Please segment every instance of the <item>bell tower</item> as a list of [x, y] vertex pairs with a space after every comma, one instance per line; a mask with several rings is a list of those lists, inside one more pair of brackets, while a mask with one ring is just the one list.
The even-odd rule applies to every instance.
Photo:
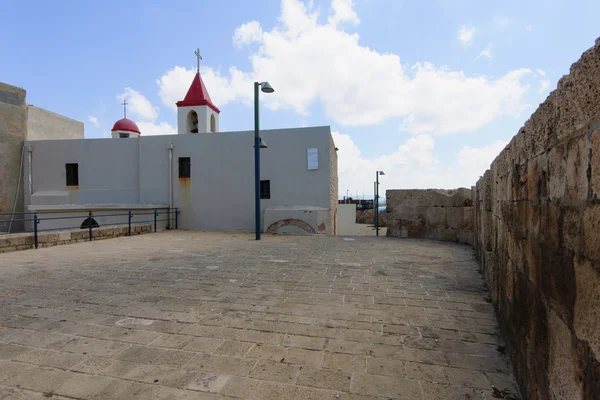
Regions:
[[176, 103], [178, 111], [178, 134], [210, 133], [219, 131], [219, 117], [220, 111], [213, 103], [204, 84], [199, 71], [201, 56], [198, 48], [195, 52], [197, 59], [197, 72], [184, 99]]

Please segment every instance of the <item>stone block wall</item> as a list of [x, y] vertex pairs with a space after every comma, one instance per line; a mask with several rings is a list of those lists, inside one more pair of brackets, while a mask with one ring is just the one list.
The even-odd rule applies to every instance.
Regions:
[[[27, 134], [27, 110], [25, 101], [26, 93], [23, 89], [0, 82], [0, 212], [23, 211], [23, 178], [19, 179], [19, 172], [21, 165], [22, 146]], [[11, 217], [0, 215], [0, 232], [7, 232], [10, 224], [11, 232], [22, 230], [23, 223], [14, 223], [5, 222]]]
[[[89, 241], [89, 231], [86, 229], [74, 229], [70, 230], [38, 232], [38, 248]], [[35, 249], [34, 234], [30, 232], [0, 235], [0, 253], [14, 251], [31, 249]], [[107, 226], [92, 229], [92, 239], [95, 240], [111, 238], [128, 235], [128, 226]], [[137, 224], [132, 226], [132, 235], [136, 235], [140, 234], [153, 232], [153, 224]]]
[[464, 188], [453, 190], [440, 190], [436, 189], [420, 190], [416, 189], [408, 190], [387, 190], [386, 194], [387, 210], [387, 236], [396, 237], [424, 238], [473, 244], [473, 216], [474, 210], [471, 190]]
[[337, 218], [338, 194], [338, 161], [336, 148], [332, 136], [330, 139], [329, 155], [330, 163], [330, 196], [329, 219], [330, 235], [338, 235]]
[[570, 74], [560, 80], [557, 87], [539, 107], [492, 164], [490, 170], [477, 182], [475, 196], [475, 247], [491, 296], [523, 396], [527, 399], [600, 399], [600, 39], [570, 68]]

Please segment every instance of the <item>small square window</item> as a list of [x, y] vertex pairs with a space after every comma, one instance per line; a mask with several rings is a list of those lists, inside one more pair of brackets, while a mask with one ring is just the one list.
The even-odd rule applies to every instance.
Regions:
[[264, 181], [260, 181], [260, 198], [263, 199], [270, 199], [270, 180], [262, 180]]
[[190, 178], [191, 174], [191, 164], [190, 157], [180, 157], [179, 160], [179, 178]]
[[128, 138], [130, 137], [129, 134], [125, 133], [119, 133], [119, 138]]
[[66, 166], [66, 185], [69, 186], [77, 186], [79, 185], [78, 178], [78, 164], [76, 163], [67, 163]]

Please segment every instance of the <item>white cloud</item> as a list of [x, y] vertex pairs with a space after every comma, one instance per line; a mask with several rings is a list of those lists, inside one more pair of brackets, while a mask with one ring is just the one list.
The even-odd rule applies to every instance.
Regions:
[[486, 57], [490, 59], [492, 59], [492, 55], [491, 50], [492, 45], [490, 42], [486, 48], [482, 50], [478, 56], [475, 58], [478, 59], [484, 57]]
[[328, 20], [331, 25], [337, 25], [340, 23], [346, 22], [352, 24], [359, 24], [360, 20], [357, 15], [353, 8], [354, 4], [353, 0], [332, 0], [332, 14]]
[[531, 31], [533, 30], [533, 26], [530, 24], [529, 24], [525, 26], [525, 30], [527, 31]]
[[542, 76], [546, 76], [546, 72], [544, 70], [537, 68], [536, 70], [537, 74], [541, 75]]
[[155, 122], [139, 122], [135, 124], [137, 124], [141, 132], [141, 136], [153, 136], [158, 135], [177, 134], [177, 128], [165, 122], [153, 123]]
[[338, 157], [339, 193], [344, 196], [347, 190], [353, 195], [365, 193], [365, 197], [372, 198], [374, 175], [375, 170], [383, 170], [386, 174], [380, 178], [380, 192], [382, 196], [386, 189], [431, 188], [451, 189], [461, 187], [469, 187], [473, 186], [508, 142], [500, 141], [481, 147], [464, 146], [450, 162], [442, 163], [435, 156], [435, 139], [430, 135], [420, 135], [411, 138], [390, 153], [371, 159], [363, 157], [349, 135], [333, 132], [334, 142], [339, 149]]
[[[399, 127], [414, 134], [447, 134], [477, 130], [495, 119], [505, 116], [517, 117], [523, 109], [523, 95], [530, 87], [520, 82], [530, 71], [525, 69], [511, 71], [500, 77], [471, 76], [426, 62], [421, 62], [410, 67], [402, 64], [398, 54], [382, 53], [360, 44], [358, 33], [351, 34], [329, 21], [323, 24], [318, 23], [318, 12], [298, 0], [283, 0], [279, 24], [270, 31], [263, 31], [257, 50], [250, 57], [252, 70], [243, 72], [234, 66], [225, 71], [208, 67], [201, 67], [203, 79], [214, 103], [219, 107], [238, 101], [252, 106], [252, 83], [256, 80], [269, 80], [276, 92], [260, 99], [272, 110], [287, 109], [308, 117], [312, 106], [320, 103], [327, 117], [338, 123], [351, 126], [374, 125], [393, 118], [399, 119]], [[195, 72], [178, 66], [166, 72], [157, 82], [162, 103], [175, 110], [175, 102], [183, 99]], [[351, 2], [340, 3], [351, 7]]]
[[540, 94], [544, 92], [549, 88], [551, 83], [549, 79], [543, 79], [541, 80], [540, 81], [540, 87], [538, 91]]
[[152, 105], [150, 101], [140, 93], [126, 86], [123, 93], [116, 96], [117, 100], [123, 101], [124, 100], [128, 102], [127, 110], [135, 117], [145, 120], [154, 121], [158, 116], [158, 108]]
[[237, 28], [234, 34], [233, 38], [233, 42], [235, 46], [240, 47], [247, 44], [261, 40], [262, 34], [262, 29], [258, 21], [251, 21], [244, 24]]
[[88, 121], [92, 123], [94, 126], [99, 127], [100, 127], [100, 125], [98, 120], [95, 116], [91, 116], [91, 114], [88, 118]]
[[458, 34], [458, 38], [464, 47], [470, 47], [472, 44], [476, 31], [476, 27], [463, 25], [459, 29]]

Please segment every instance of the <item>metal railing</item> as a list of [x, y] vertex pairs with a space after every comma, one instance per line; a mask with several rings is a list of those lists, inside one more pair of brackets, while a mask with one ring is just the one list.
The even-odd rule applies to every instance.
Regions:
[[[132, 226], [143, 224], [153, 224], [154, 232], [157, 232], [158, 222], [167, 222], [167, 228], [172, 229], [178, 229], [178, 222], [180, 212], [178, 208], [166, 208], [144, 209], [130, 209], [122, 213], [107, 213], [107, 210], [61, 210], [26, 212], [0, 212], [0, 224], [28, 223], [34, 226], [24, 232], [33, 232], [34, 236], [34, 243], [36, 250], [38, 247], [38, 236], [40, 232], [69, 230], [70, 229], [87, 229], [89, 233], [89, 240], [93, 241], [93, 229], [102, 227], [95, 219], [104, 218], [102, 226], [111, 226], [109, 227], [128, 225], [128, 236], [132, 235]], [[84, 218], [83, 222], [76, 226], [64, 226], [41, 229], [37, 226], [46, 221], [67, 221], [76, 219], [80, 220]], [[64, 216], [56, 216], [56, 214], [71, 214]], [[161, 219], [158, 217], [167, 215]], [[8, 217], [11, 219], [5, 219], [2, 217]], [[144, 219], [149, 216], [150, 219]]]

